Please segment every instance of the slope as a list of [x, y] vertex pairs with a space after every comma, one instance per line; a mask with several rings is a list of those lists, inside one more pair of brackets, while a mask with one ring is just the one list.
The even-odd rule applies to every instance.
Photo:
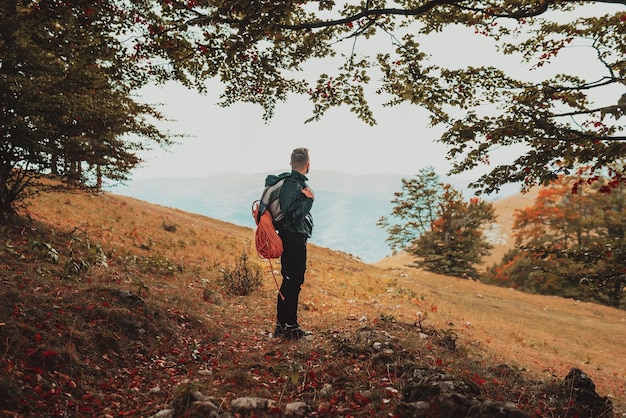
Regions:
[[[224, 411], [232, 410], [232, 400], [245, 395], [272, 399], [268, 414], [279, 414], [286, 403], [303, 399], [315, 414], [336, 416], [401, 414], [411, 376], [424, 368], [456, 376], [477, 386], [485, 399], [512, 400], [530, 414], [553, 413], [560, 406], [544, 387], [554, 388], [571, 367], [582, 367], [593, 379], [601, 396], [608, 396], [619, 409], [624, 403], [626, 313], [610, 308], [561, 299], [535, 296], [404, 268], [383, 269], [360, 262], [347, 254], [311, 245], [307, 280], [301, 298], [301, 321], [315, 332], [314, 340], [287, 344], [270, 338], [276, 291], [268, 270], [262, 287], [250, 296], [231, 296], [222, 289], [223, 271], [231, 269], [244, 253], [252, 263], [267, 270], [267, 262], [253, 259], [253, 230], [205, 217], [112, 194], [95, 195], [77, 191], [71, 194], [49, 193], [33, 199], [25, 213], [33, 221], [19, 228], [2, 227], [2, 315], [0, 319], [0, 358], [4, 376], [0, 386], [1, 409], [6, 416], [146, 416], [180, 403], [181, 395], [201, 390]], [[491, 366], [507, 364], [507, 374]]]

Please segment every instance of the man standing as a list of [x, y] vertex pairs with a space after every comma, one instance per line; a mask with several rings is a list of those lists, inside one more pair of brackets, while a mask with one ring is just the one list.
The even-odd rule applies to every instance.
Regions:
[[295, 148], [291, 155], [291, 163], [292, 172], [283, 184], [279, 199], [281, 209], [285, 216], [284, 222], [278, 230], [283, 246], [283, 253], [281, 257], [281, 266], [282, 282], [277, 301], [277, 323], [274, 336], [289, 339], [299, 339], [311, 334], [300, 327], [297, 317], [298, 301], [301, 288], [304, 281], [307, 254], [306, 249], [307, 240], [311, 235], [313, 227], [313, 221], [310, 212], [314, 199], [313, 192], [306, 183], [310, 164], [308, 148]]

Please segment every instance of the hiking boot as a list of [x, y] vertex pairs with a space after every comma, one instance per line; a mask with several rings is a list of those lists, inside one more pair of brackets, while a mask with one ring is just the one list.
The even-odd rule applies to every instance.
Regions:
[[308, 331], [303, 330], [298, 324], [293, 325], [287, 324], [281, 325], [277, 325], [274, 333], [274, 337], [281, 337], [287, 340], [298, 340], [306, 337], [312, 335], [312, 333]]
[[283, 327], [280, 325], [276, 325], [273, 335], [274, 338], [281, 338], [284, 336]]

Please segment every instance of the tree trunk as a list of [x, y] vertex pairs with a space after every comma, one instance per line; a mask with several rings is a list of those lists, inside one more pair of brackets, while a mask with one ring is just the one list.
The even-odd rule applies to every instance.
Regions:
[[97, 174], [97, 178], [96, 187], [98, 191], [101, 191], [102, 187], [102, 176], [101, 165], [97, 163], [96, 168]]
[[13, 206], [14, 200], [5, 183], [0, 186], [0, 225], [6, 225], [14, 222], [17, 218], [17, 214]]
[[612, 306], [619, 309], [622, 297], [624, 286], [626, 279], [626, 274], [621, 276], [615, 277], [614, 286], [610, 296]]

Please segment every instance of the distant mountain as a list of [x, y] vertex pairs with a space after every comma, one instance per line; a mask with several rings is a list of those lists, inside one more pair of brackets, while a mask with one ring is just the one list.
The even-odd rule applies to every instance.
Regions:
[[[376, 225], [378, 218], [391, 214], [393, 194], [401, 189], [401, 180], [408, 177], [398, 174], [381, 174], [353, 175], [344, 173], [315, 171], [309, 175], [309, 182], [316, 196], [312, 212], [315, 225], [311, 242], [317, 245], [352, 254], [369, 263], [375, 263], [392, 253], [385, 241], [387, 237], [386, 232]], [[201, 178], [166, 178], [137, 180], [126, 185], [109, 188], [111, 192], [136, 198], [161, 205], [175, 208], [244, 226], [255, 227], [251, 214], [251, 205], [261, 194], [267, 173], [251, 174], [217, 173]], [[448, 179], [443, 179], [461, 190], [463, 188]]]
[[[315, 226], [311, 242], [317, 245], [342, 251], [358, 257], [367, 262], [375, 262], [392, 253], [385, 242], [386, 233], [375, 224], [379, 218], [390, 213], [393, 193], [400, 189], [402, 176], [396, 174], [356, 175], [328, 172], [316, 172], [310, 175], [310, 185], [317, 196], [312, 210]], [[201, 178], [166, 178], [137, 180], [125, 185], [116, 186], [109, 189], [113, 193], [130, 196], [153, 203], [176, 208], [244, 226], [255, 227], [251, 214], [251, 205], [261, 194], [267, 173], [252, 174], [220, 173]]]

